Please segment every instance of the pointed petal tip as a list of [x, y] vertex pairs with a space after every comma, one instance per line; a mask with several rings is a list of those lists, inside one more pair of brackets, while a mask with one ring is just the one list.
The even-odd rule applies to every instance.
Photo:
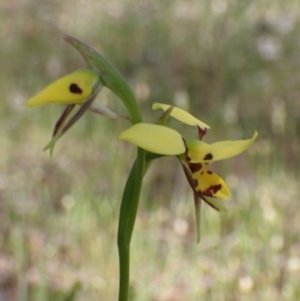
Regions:
[[78, 39], [74, 38], [71, 36], [63, 32], [60, 33], [60, 34], [63, 39], [69, 42], [73, 40], [77, 40]]
[[197, 181], [197, 185], [194, 189], [202, 195], [208, 197], [212, 197], [220, 199], [226, 199], [230, 198], [230, 192], [228, 187], [224, 180], [218, 175], [215, 173], [206, 169], [207, 168], [202, 168], [202, 169], [193, 173], [193, 178]]
[[216, 142], [211, 144], [208, 144], [202, 141], [196, 140], [192, 140], [186, 141], [187, 146], [189, 150], [189, 156], [191, 160], [191, 163], [211, 163], [215, 161], [226, 159], [236, 156], [248, 149], [253, 143], [258, 136], [258, 132], [256, 130], [251, 138], [243, 140], [225, 141]]
[[43, 103], [42, 104], [41, 100], [34, 96], [35, 97], [33, 97], [26, 101], [23, 105], [26, 107], [32, 108], [41, 106]]
[[218, 199], [210, 197], [203, 197], [203, 200], [209, 205], [216, 210], [221, 213], [228, 213], [228, 210], [227, 209]]
[[99, 74], [91, 67], [86, 67], [75, 71], [63, 77], [62, 77], [51, 83], [38, 93], [25, 102], [25, 106], [34, 107], [42, 105], [51, 103], [74, 104], [79, 104], [85, 101], [88, 97], [92, 95], [95, 90], [99, 89], [102, 85], [102, 83]]
[[46, 145], [43, 149], [43, 151], [45, 151], [49, 150], [50, 157], [53, 157], [54, 147], [54, 145], [48, 145], [50, 144]]
[[[191, 126], [199, 126], [202, 130], [211, 128], [208, 125], [196, 118], [192, 115], [186, 111], [182, 109], [175, 106], [169, 115], [181, 122]], [[161, 109], [165, 111], [167, 111], [172, 105], [165, 104], [159, 103], [153, 103], [152, 108], [154, 110]]]

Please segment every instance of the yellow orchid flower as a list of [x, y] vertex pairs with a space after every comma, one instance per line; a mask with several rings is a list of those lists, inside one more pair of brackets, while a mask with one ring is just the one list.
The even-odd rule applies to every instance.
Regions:
[[[139, 123], [122, 132], [119, 136], [119, 140], [123, 140], [129, 142], [155, 154], [166, 155], [174, 155], [178, 156], [188, 169], [185, 169], [185, 173], [193, 190], [201, 197], [212, 197], [220, 199], [224, 199], [230, 197], [230, 192], [225, 182], [216, 174], [204, 168], [204, 164], [210, 163], [214, 161], [225, 159], [235, 156], [246, 150], [254, 141], [258, 135], [256, 131], [252, 138], [246, 140], [230, 141], [224, 141], [208, 144], [199, 140], [185, 140], [179, 133], [174, 130], [164, 126], [144, 123]], [[169, 115], [186, 124], [196, 126], [204, 131], [210, 127], [184, 110], [174, 107]], [[153, 109], [161, 108], [166, 111], [172, 106], [168, 105], [155, 103]]]
[[[25, 106], [32, 107], [37, 107], [45, 104], [54, 103], [67, 104], [67, 106], [59, 118], [55, 125], [51, 141], [46, 146], [43, 150], [50, 149], [50, 154], [52, 154], [54, 146], [58, 139], [72, 126], [76, 123], [87, 110], [112, 118], [124, 119], [129, 120], [129, 117], [117, 114], [106, 108], [94, 103], [94, 100], [104, 84], [101, 75], [92, 67], [85, 67], [74, 72], [59, 79], [47, 86], [41, 91], [26, 102], [25, 101]], [[72, 116], [71, 114], [74, 108], [78, 103], [81, 107]]]

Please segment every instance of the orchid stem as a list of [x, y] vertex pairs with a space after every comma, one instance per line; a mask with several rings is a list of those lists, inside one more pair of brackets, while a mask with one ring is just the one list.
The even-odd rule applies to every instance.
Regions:
[[119, 282], [119, 301], [128, 301], [130, 277], [130, 244], [138, 207], [141, 189], [143, 178], [145, 171], [145, 153], [142, 149], [138, 148], [137, 157], [132, 167], [124, 189], [120, 211], [118, 233], [118, 242], [120, 275]]

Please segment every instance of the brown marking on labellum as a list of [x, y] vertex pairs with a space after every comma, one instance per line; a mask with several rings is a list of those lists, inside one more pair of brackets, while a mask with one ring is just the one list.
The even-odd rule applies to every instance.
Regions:
[[201, 163], [197, 163], [195, 164], [191, 164], [189, 165], [190, 169], [192, 172], [193, 173], [194, 173], [202, 169], [202, 165]]
[[220, 184], [216, 185], [213, 185], [209, 187], [209, 188], [202, 192], [203, 194], [203, 195], [207, 196], [212, 197], [222, 188], [222, 185]]
[[204, 160], [212, 160], [213, 159], [213, 155], [210, 153], [209, 153], [205, 155]]
[[83, 91], [82, 90], [76, 83], [72, 83], [69, 87], [70, 92], [74, 94], [82, 94]]
[[204, 129], [203, 129], [198, 126], [198, 135], [200, 142], [206, 134], [207, 130], [206, 128]]
[[207, 171], [207, 175], [208, 174], [212, 175], [212, 172], [211, 171]]
[[205, 173], [202, 171], [201, 174], [202, 175]]

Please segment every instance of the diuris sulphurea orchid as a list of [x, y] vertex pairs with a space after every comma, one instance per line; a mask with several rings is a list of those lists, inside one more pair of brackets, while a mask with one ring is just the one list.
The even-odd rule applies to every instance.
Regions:
[[[217, 189], [210, 189], [210, 184], [216, 183], [217, 187], [222, 182], [222, 187], [225, 187], [223, 179], [220, 183], [220, 181], [216, 174], [209, 171], [204, 168], [204, 164], [209, 164], [215, 161], [229, 158], [237, 155], [246, 150], [253, 142], [256, 138], [258, 134], [255, 132], [252, 138], [246, 140], [230, 141], [223, 141], [211, 144], [206, 143], [198, 140], [185, 140], [179, 133], [172, 129], [161, 125], [139, 123], [122, 132], [119, 136], [119, 140], [127, 141], [140, 147], [150, 152], [161, 155], [176, 155], [189, 166], [193, 175], [193, 179], [199, 182], [196, 188], [197, 191], [201, 191], [205, 195], [220, 198], [224, 198], [226, 195], [229, 196], [229, 191], [226, 187], [223, 194], [217, 193]], [[202, 181], [199, 179], [205, 179]]]
[[[143, 118], [137, 101], [130, 87], [119, 71], [104, 57], [94, 49], [79, 40], [63, 33], [63, 38], [75, 48], [83, 57], [89, 67], [81, 69], [59, 79], [44, 89], [25, 103], [26, 106], [35, 107], [51, 103], [62, 104], [66, 105], [54, 128], [51, 140], [45, 148], [50, 150], [50, 155], [57, 140], [89, 110], [112, 118], [125, 119], [133, 125], [119, 135], [119, 140], [127, 141], [137, 146], [136, 158], [129, 173], [124, 189], [120, 207], [118, 234], [119, 265], [120, 269], [119, 278], [119, 301], [128, 301], [130, 278], [130, 244], [138, 210], [141, 190], [144, 177], [153, 160], [163, 156], [176, 156], [181, 164], [184, 172], [193, 192], [196, 216], [197, 230], [197, 241], [200, 241], [200, 216], [201, 200], [205, 201], [210, 206], [219, 211], [226, 211], [225, 207], [218, 200], [230, 197], [230, 192], [225, 182], [215, 173], [208, 169], [208, 165], [215, 161], [229, 158], [237, 155], [246, 150], [257, 137], [256, 131], [251, 139], [236, 141], [223, 141], [209, 144], [202, 141], [207, 131], [209, 126], [182, 109], [165, 104], [157, 103], [153, 104], [153, 110], [162, 109], [163, 113], [157, 124], [143, 123]], [[128, 116], [119, 115], [95, 103], [96, 98], [103, 85], [120, 98], [127, 109]], [[181, 134], [165, 125], [170, 116], [184, 123], [197, 128], [198, 132], [198, 139], [191, 140], [184, 138]], [[79, 109], [74, 112], [76, 105]]]
[[[136, 145], [150, 152], [160, 155], [177, 156], [181, 163], [188, 181], [193, 191], [195, 197], [202, 199], [212, 207], [217, 210], [224, 211], [224, 207], [215, 199], [225, 199], [230, 197], [230, 192], [225, 182], [220, 176], [205, 167], [215, 161], [231, 158], [241, 153], [251, 146], [258, 134], [256, 130], [250, 139], [234, 141], [223, 141], [210, 144], [201, 141], [205, 134], [209, 126], [182, 109], [174, 107], [170, 113], [170, 116], [184, 123], [198, 128], [198, 140], [192, 140], [184, 139], [181, 134], [172, 129], [162, 125], [139, 123], [122, 132], [119, 136], [119, 140], [123, 140]], [[170, 109], [170, 105], [155, 103], [152, 109], [162, 109], [166, 111]]]

